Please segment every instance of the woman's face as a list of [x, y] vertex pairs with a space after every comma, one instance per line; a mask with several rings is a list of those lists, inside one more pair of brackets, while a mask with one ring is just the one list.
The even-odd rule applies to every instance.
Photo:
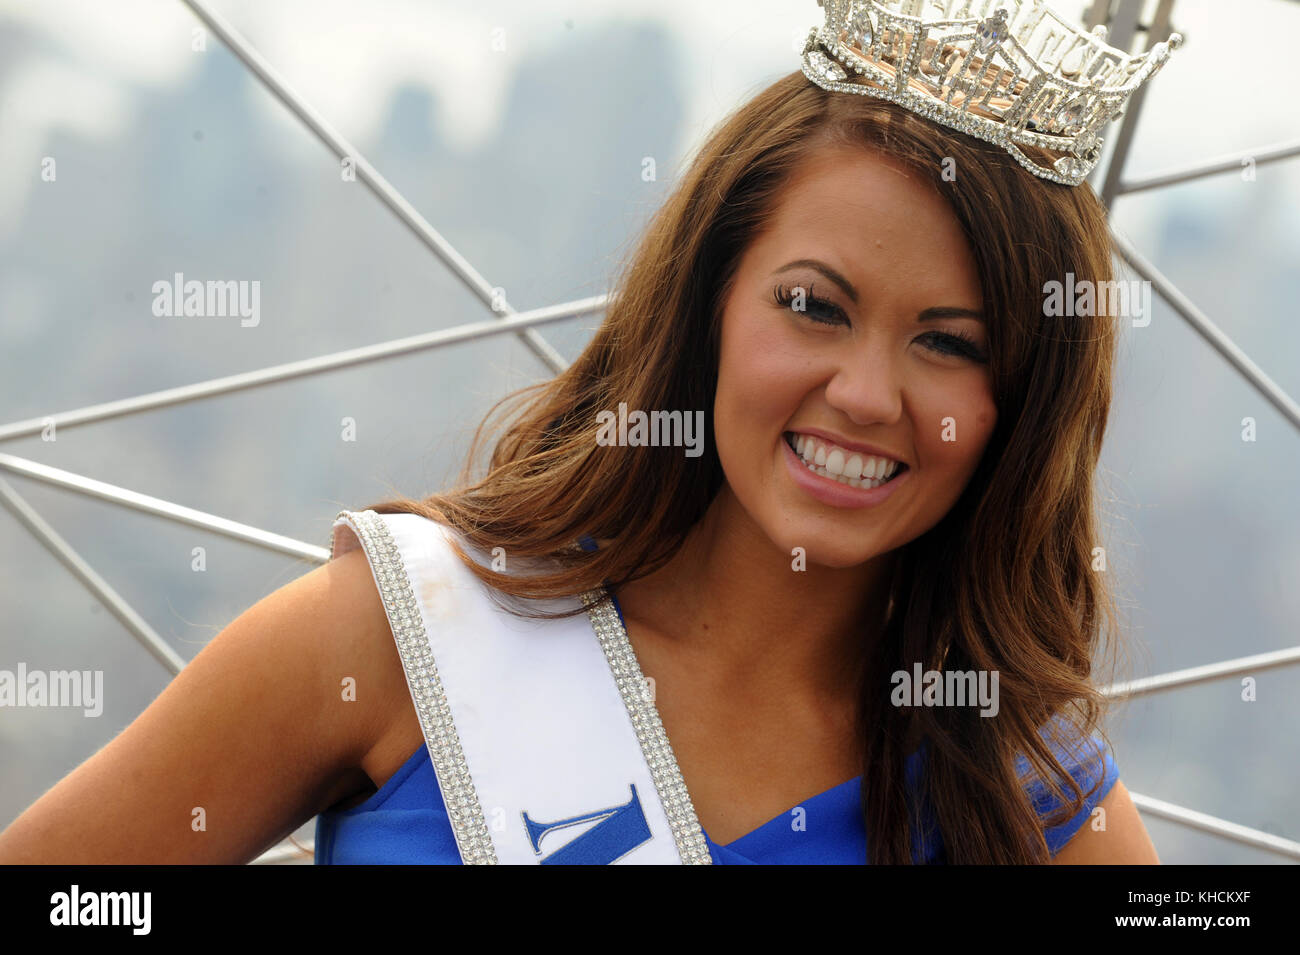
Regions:
[[[718, 452], [730, 489], [746, 512], [784, 553], [802, 546], [809, 562], [836, 568], [851, 567], [906, 544], [934, 526], [957, 500], [978, 464], [996, 420], [988, 358], [988, 334], [980, 317], [982, 294], [974, 262], [959, 223], [943, 199], [884, 158], [862, 149], [835, 146], [815, 155], [789, 184], [769, 225], [744, 254], [723, 309], [714, 424]], [[786, 442], [799, 434], [806, 454], [824, 465], [813, 472]], [[861, 465], [860, 488], [826, 475], [824, 468], [850, 475]]]

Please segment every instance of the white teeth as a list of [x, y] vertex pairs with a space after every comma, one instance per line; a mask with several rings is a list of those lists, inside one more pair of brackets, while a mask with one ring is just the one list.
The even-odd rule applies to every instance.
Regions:
[[828, 453], [826, 445], [807, 435], [799, 434], [794, 437], [793, 445], [797, 453], [810, 470], [853, 487], [874, 488], [884, 483], [895, 474], [899, 467], [899, 462], [887, 459], [847, 452], [832, 445]]

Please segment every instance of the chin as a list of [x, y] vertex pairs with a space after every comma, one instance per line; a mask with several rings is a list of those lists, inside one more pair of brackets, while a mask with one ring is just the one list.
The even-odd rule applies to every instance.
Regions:
[[795, 547], [803, 547], [806, 566], [817, 566], [829, 569], [846, 569], [861, 565], [888, 552], [894, 548], [865, 546], [860, 542], [839, 546], [816, 539], [818, 531], [802, 535], [796, 530], [788, 530], [781, 535], [771, 537], [777, 547], [793, 561]]
[[[860, 566], [874, 559], [890, 552], [891, 548], [886, 549], [876, 549], [865, 551], [857, 550], [853, 553], [830, 555], [816, 561], [820, 565], [832, 569], [845, 569]], [[809, 555], [809, 561], [812, 562], [812, 555]]]

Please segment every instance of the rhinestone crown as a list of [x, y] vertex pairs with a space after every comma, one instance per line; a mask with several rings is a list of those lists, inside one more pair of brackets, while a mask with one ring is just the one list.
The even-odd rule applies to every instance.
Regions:
[[[1100, 130], [1121, 113], [1129, 96], [1158, 72], [1183, 37], [1176, 32], [1138, 56], [1106, 45], [1107, 27], [1097, 25], [1090, 34], [1069, 25], [1039, 0], [817, 0], [825, 11], [825, 25], [811, 29], [802, 51], [802, 72], [824, 89], [867, 95], [893, 101], [927, 118], [1005, 148], [1024, 167], [1039, 177], [1074, 187], [1084, 181], [1101, 156]], [[1030, 158], [1019, 145], [1043, 147], [1053, 156], [1048, 167]]]

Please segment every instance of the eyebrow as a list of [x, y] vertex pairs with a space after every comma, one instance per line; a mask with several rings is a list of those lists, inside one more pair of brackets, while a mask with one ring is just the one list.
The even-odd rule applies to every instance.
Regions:
[[[859, 304], [858, 292], [851, 282], [832, 267], [817, 259], [797, 259], [776, 270], [776, 275], [797, 268], [805, 267], [814, 269], [839, 286], [855, 305]], [[985, 318], [981, 312], [961, 307], [939, 306], [925, 309], [919, 313], [918, 320], [923, 321], [945, 318], [969, 318], [984, 322]]]

